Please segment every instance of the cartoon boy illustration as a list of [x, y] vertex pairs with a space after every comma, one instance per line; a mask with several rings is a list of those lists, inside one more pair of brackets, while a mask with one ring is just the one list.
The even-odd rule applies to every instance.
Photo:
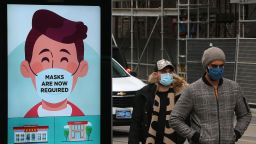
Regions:
[[33, 117], [56, 116], [83, 116], [84, 114], [79, 108], [67, 100], [75, 86], [78, 78], [86, 75], [88, 70], [88, 64], [84, 59], [84, 46], [83, 41], [87, 36], [87, 26], [82, 23], [84, 22], [75, 22], [64, 18], [48, 10], [39, 10], [34, 13], [32, 20], [32, 27], [26, 39], [25, 46], [25, 60], [21, 62], [20, 68], [22, 75], [27, 78], [31, 78], [33, 84], [36, 90], [37, 94], [42, 100], [42, 101], [31, 108], [25, 115], [25, 117]]

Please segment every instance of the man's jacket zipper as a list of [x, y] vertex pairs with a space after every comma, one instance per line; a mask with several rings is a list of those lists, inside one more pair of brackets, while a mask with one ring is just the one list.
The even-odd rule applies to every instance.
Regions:
[[218, 123], [219, 137], [219, 144], [220, 144], [220, 125], [219, 112], [219, 108], [218, 95], [218, 89], [215, 89], [214, 87], [214, 92], [217, 104], [217, 111]]

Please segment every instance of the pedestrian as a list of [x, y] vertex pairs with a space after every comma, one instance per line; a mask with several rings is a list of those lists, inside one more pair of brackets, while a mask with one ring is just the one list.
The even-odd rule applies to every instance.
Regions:
[[174, 143], [181, 144], [186, 140], [171, 129], [168, 122], [169, 121], [171, 110], [173, 109], [174, 105], [177, 100], [178, 96], [184, 88], [188, 85], [185, 80], [184, 80], [174, 73], [174, 67], [170, 61], [163, 59], [157, 61], [155, 69], [153, 73], [149, 76], [148, 83], [150, 83], [137, 92], [134, 103], [132, 118], [132, 122], [130, 127], [129, 138], [129, 144], [139, 144], [140, 141], [144, 144], [161, 144], [166, 143], [170, 144]]
[[[223, 77], [225, 61], [225, 54], [220, 48], [212, 47], [205, 50], [202, 57], [202, 64], [205, 71], [204, 75], [198, 80], [191, 84], [188, 88], [184, 90], [179, 100], [176, 104], [171, 114], [171, 117], [169, 123], [171, 127], [181, 135], [189, 139], [191, 144], [234, 144], [243, 134], [247, 128], [250, 122], [252, 116], [247, 101], [243, 94], [239, 85], [235, 82], [231, 80], [227, 79]], [[190, 121], [191, 127], [186, 124], [183, 120], [190, 114]], [[236, 115], [236, 124], [234, 121]]]

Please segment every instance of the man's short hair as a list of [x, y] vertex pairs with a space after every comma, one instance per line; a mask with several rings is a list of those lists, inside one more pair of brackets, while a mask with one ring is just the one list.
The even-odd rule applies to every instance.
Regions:
[[77, 58], [79, 62], [84, 59], [84, 46], [83, 41], [87, 36], [87, 26], [82, 22], [75, 22], [64, 18], [51, 11], [42, 9], [35, 12], [32, 19], [32, 28], [29, 33], [26, 40], [25, 45], [25, 59], [29, 62], [31, 61], [34, 45], [39, 36], [44, 35], [45, 35], [51, 39], [52, 39], [59, 42], [68, 44], [75, 43], [77, 54]]

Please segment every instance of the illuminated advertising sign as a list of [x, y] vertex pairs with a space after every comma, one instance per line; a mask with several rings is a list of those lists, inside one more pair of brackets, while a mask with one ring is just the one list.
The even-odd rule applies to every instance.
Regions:
[[[106, 104], [102, 103], [102, 75], [102, 54], [102, 45], [105, 41], [102, 41], [102, 7], [97, 5], [77, 5], [28, 4], [6, 3], [6, 10], [7, 56], [7, 69], [8, 77], [6, 78], [8, 83], [7, 90], [7, 110], [8, 128], [7, 139], [8, 143], [47, 143], [51, 144], [56, 143], [81, 143], [96, 144], [103, 143], [101, 133], [103, 129], [102, 122], [103, 109]], [[110, 93], [103, 93], [111, 99]], [[111, 45], [106, 49], [110, 50]], [[109, 54], [109, 63], [111, 58]], [[110, 90], [105, 92], [111, 92], [111, 86]], [[110, 86], [112, 81], [109, 81]]]

